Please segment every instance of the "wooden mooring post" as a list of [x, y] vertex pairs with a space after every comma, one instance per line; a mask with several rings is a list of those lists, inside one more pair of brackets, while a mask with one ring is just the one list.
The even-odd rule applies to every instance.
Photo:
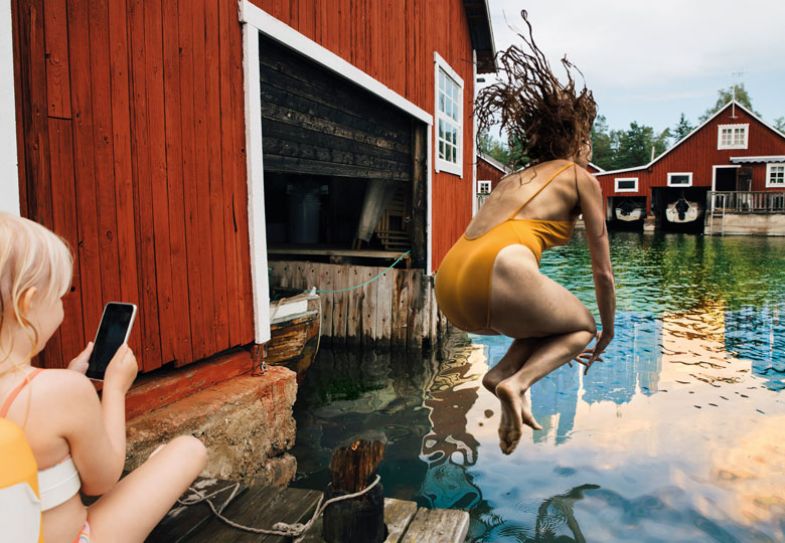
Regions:
[[[330, 504], [324, 511], [322, 538], [329, 543], [381, 543], [387, 538], [387, 529], [384, 522], [384, 496], [382, 484], [380, 482], [364, 495]], [[359, 492], [373, 482], [379, 465], [383, 457], [384, 445], [379, 441], [358, 440], [347, 447], [341, 447], [334, 452], [330, 465], [331, 481], [325, 493], [325, 500], [335, 497]]]

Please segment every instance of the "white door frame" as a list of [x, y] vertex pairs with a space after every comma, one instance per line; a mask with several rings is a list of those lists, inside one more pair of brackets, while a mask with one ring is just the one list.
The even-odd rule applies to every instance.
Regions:
[[432, 197], [432, 150], [431, 145], [433, 118], [429, 113], [337, 55], [300, 33], [247, 0], [239, 0], [239, 19], [243, 26], [243, 54], [248, 191], [249, 234], [254, 311], [255, 343], [260, 344], [270, 340], [270, 300], [265, 219], [261, 108], [258, 34], [262, 33], [316, 62], [336, 74], [346, 78], [426, 124], [427, 130], [427, 205], [426, 228], [426, 273], [430, 274], [432, 263], [431, 247]]
[[14, 86], [14, 71], [11, 0], [0, 0], [0, 211], [12, 213], [16, 215], [20, 214], [19, 174], [17, 148], [15, 91]]

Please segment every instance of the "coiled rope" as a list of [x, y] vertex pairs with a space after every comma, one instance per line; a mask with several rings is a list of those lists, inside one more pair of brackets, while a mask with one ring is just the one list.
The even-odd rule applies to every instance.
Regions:
[[[380, 477], [377, 473], [374, 481], [362, 490], [357, 492], [332, 498], [323, 503], [324, 495], [320, 497], [316, 508], [308, 523], [287, 523], [281, 522], [275, 523], [271, 530], [243, 525], [229, 519], [222, 514], [224, 509], [238, 493], [241, 483], [235, 483], [205, 495], [201, 490], [189, 487], [189, 491], [194, 495], [176, 500], [180, 505], [191, 506], [200, 503], [206, 503], [216, 517], [231, 527], [244, 531], [257, 534], [275, 535], [294, 538], [294, 543], [302, 542], [305, 534], [324, 511], [328, 505], [341, 501], [358, 497], [368, 492], [380, 482]], [[231, 493], [228, 499], [220, 509], [209, 499], [231, 489]]]

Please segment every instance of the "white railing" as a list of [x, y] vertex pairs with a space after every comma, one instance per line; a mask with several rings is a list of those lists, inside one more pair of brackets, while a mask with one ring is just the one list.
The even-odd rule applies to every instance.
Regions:
[[727, 213], [785, 213], [785, 192], [749, 191], [710, 191], [708, 194], [708, 205], [711, 212], [721, 211]]

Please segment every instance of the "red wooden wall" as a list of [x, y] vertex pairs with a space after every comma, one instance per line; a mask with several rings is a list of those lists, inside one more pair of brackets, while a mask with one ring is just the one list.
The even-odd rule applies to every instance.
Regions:
[[[651, 187], [667, 187], [667, 173], [672, 172], [693, 172], [693, 186], [711, 188], [713, 171], [712, 167], [716, 165], [731, 165], [730, 157], [780, 155], [785, 155], [785, 138], [740, 108], [735, 108], [735, 119], [731, 108], [728, 108], [649, 168], [618, 173], [599, 173], [593, 174], [600, 182], [605, 197], [616, 196], [650, 196]], [[749, 123], [748, 149], [717, 150], [718, 124], [744, 124]], [[614, 179], [620, 177], [639, 177], [639, 192], [614, 193]], [[752, 165], [753, 175], [752, 190], [757, 191], [782, 189], [765, 188], [765, 164]], [[651, 202], [649, 197], [646, 204], [650, 206]]]
[[171, 361], [184, 364], [254, 340], [248, 246], [241, 30], [234, 0], [12, 0], [20, 161], [20, 187], [23, 213], [65, 237], [75, 254], [75, 273], [72, 292], [65, 297], [66, 320], [42, 357], [46, 367], [62, 366], [93, 338], [104, 302], [119, 299], [139, 304], [140, 311], [131, 344], [147, 372]]
[[441, 260], [452, 245], [463, 233], [471, 218], [473, 192], [472, 171], [474, 157], [472, 120], [474, 89], [471, 39], [462, 0], [253, 0], [259, 7], [353, 64], [431, 114], [435, 114], [434, 81], [434, 51], [438, 52], [464, 80], [464, 156], [463, 179], [448, 173], [433, 173], [432, 212], [432, 235], [433, 269], [437, 268]]
[[[46, 366], [62, 366], [94, 335], [104, 301], [123, 300], [139, 304], [139, 321], [130, 342], [147, 372], [173, 360], [182, 365], [254, 339], [248, 247], [241, 28], [235, 0], [12, 0], [20, 163], [20, 188], [23, 213], [60, 233], [72, 246], [76, 259], [74, 289], [65, 299], [66, 321], [42, 357]], [[434, 113], [434, 50], [464, 78], [464, 178], [444, 173], [433, 173], [433, 269], [471, 219], [473, 142], [472, 106], [474, 91], [471, 42], [462, 0], [257, 0], [260, 7], [336, 53], [430, 113]]]
[[478, 156], [477, 158], [476, 173], [478, 181], [483, 180], [490, 180], [491, 182], [492, 189], [494, 189], [500, 180], [507, 174], [493, 165]]

